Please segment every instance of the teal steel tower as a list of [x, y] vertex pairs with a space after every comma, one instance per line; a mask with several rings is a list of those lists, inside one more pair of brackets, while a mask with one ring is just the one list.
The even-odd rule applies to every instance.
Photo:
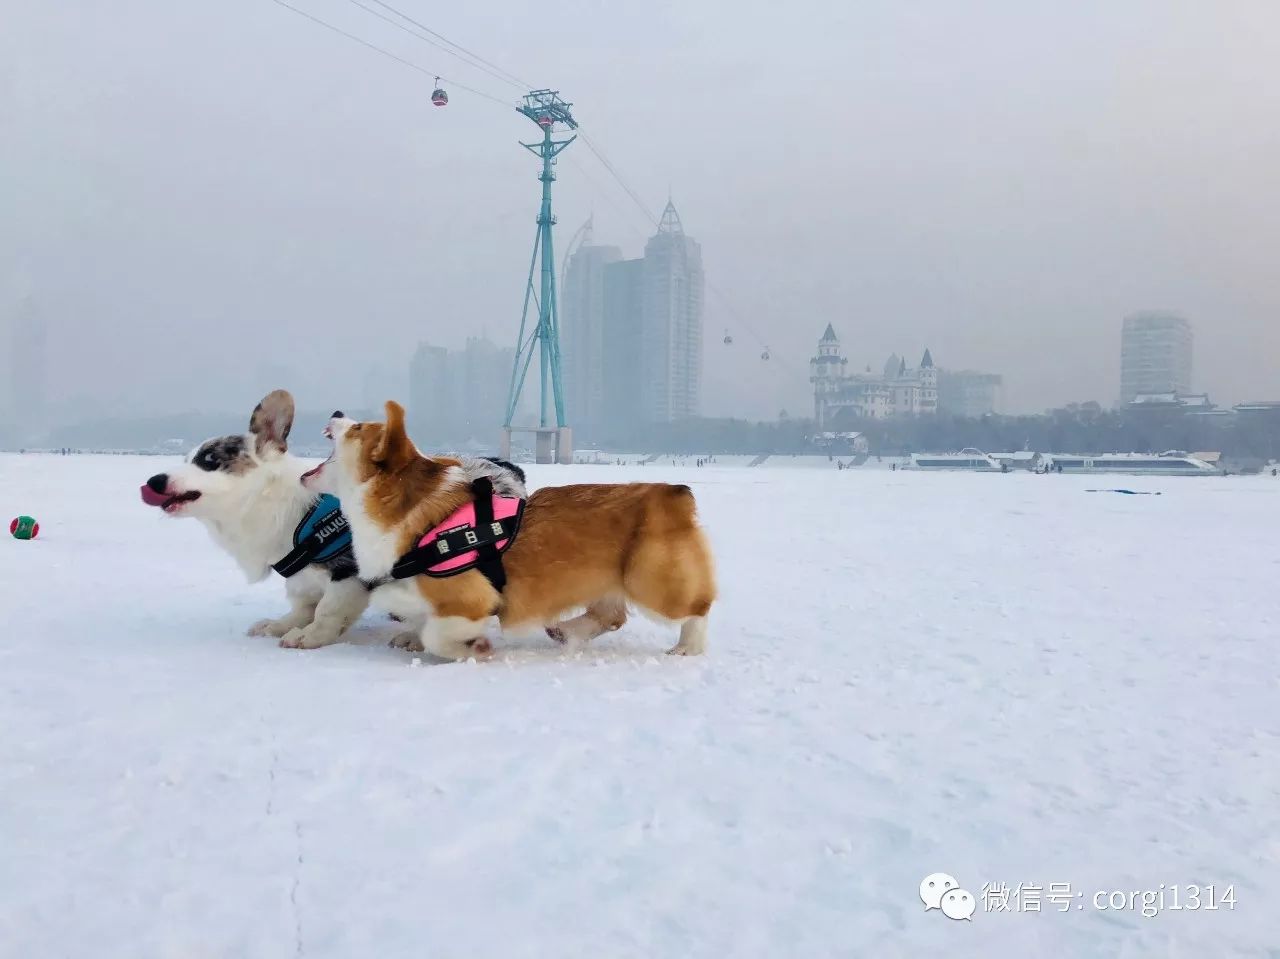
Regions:
[[[502, 456], [510, 456], [512, 432], [531, 432], [535, 434], [536, 462], [572, 462], [572, 432], [566, 421], [558, 330], [558, 312], [552, 228], [556, 221], [552, 211], [552, 187], [556, 157], [577, 138], [576, 134], [564, 139], [556, 139], [556, 126], [575, 131], [578, 125], [571, 112], [572, 104], [565, 102], [555, 90], [530, 91], [515, 109], [538, 125], [542, 133], [541, 141], [520, 144], [543, 161], [539, 178], [542, 184], [541, 201], [528, 279], [525, 292], [515, 360], [512, 372], [502, 442]], [[538, 426], [521, 426], [514, 422], [535, 351], [539, 356], [540, 384]], [[530, 323], [531, 301], [537, 312], [536, 322]], [[540, 280], [535, 287], [535, 274]]]

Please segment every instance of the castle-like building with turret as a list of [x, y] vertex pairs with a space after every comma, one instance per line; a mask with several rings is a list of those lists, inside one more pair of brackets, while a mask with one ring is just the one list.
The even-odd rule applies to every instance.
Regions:
[[948, 371], [937, 369], [929, 350], [925, 349], [918, 367], [908, 367], [905, 360], [896, 354], [890, 356], [878, 374], [869, 366], [862, 372], [850, 372], [833, 326], [829, 323], [818, 344], [817, 353], [810, 361], [810, 380], [814, 388], [814, 415], [819, 429], [829, 429], [838, 418], [881, 419], [899, 416], [933, 415], [941, 411], [961, 416], [978, 416], [996, 411], [1002, 379], [999, 375], [962, 371]]

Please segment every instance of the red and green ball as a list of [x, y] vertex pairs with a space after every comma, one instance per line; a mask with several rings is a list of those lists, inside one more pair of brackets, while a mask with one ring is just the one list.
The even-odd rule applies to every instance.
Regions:
[[39, 525], [33, 517], [25, 515], [20, 515], [12, 520], [9, 527], [11, 535], [20, 540], [28, 540], [33, 539], [38, 535]]

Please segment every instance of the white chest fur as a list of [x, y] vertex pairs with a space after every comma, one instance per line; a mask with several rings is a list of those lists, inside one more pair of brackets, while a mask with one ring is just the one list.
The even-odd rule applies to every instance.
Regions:
[[[361, 578], [367, 581], [381, 579], [388, 576], [395, 563], [399, 558], [398, 535], [396, 531], [385, 529], [371, 519], [362, 506], [367, 490], [367, 484], [361, 484], [351, 495], [352, 502], [360, 504], [354, 508], [346, 510], [352, 535], [353, 550]], [[343, 496], [344, 504], [348, 497]]]

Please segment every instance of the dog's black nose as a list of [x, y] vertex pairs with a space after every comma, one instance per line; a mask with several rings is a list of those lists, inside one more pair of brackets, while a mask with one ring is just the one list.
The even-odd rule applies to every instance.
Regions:
[[345, 418], [345, 414], [340, 410], [335, 410], [331, 415], [331, 419]]
[[148, 479], [146, 485], [155, 492], [161, 494], [166, 492], [169, 481], [167, 474], [156, 474]]

